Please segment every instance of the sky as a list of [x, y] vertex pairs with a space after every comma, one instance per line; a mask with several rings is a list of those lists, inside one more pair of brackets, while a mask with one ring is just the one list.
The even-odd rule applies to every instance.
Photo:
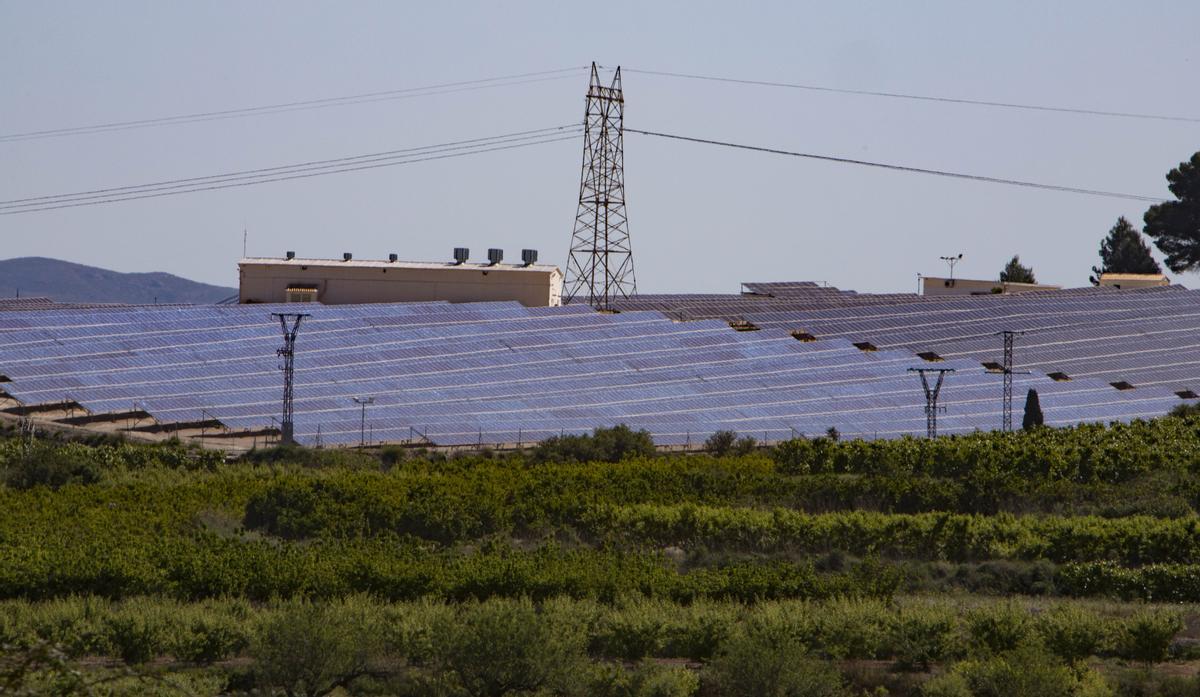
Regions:
[[[588, 63], [624, 67], [627, 127], [812, 153], [1167, 198], [1165, 174], [1200, 148], [1200, 123], [1033, 111], [689, 80], [630, 72], [638, 69], [993, 101], [1199, 117], [1200, 2], [752, 2], [405, 2], [209, 1], [35, 2], [0, 0], [0, 201], [246, 170], [483, 137], [582, 122]], [[992, 279], [1014, 253], [1045, 283], [1085, 285], [1102, 237], [1121, 215], [1140, 225], [1147, 203], [957, 180], [663, 140], [630, 133], [625, 138], [626, 200], [638, 287], [641, 292], [736, 292], [743, 281], [811, 280], [868, 292], [914, 291], [918, 274], [945, 275], [940, 256], [963, 254], [956, 276]], [[477, 155], [230, 189], [0, 217], [0, 257], [47, 256], [123, 271], [165, 271], [200, 281], [234, 287], [243, 245], [250, 256], [301, 256], [449, 260], [454, 246], [470, 247], [475, 260], [496, 246], [514, 260], [523, 248], [539, 249], [542, 261], [565, 266], [578, 197], [582, 141], [572, 140]], [[49, 138], [3, 140], [4, 135], [344, 96], [575, 67], [542, 81], [316, 109]], [[1193, 288], [1200, 283], [1187, 273], [1174, 279]]]

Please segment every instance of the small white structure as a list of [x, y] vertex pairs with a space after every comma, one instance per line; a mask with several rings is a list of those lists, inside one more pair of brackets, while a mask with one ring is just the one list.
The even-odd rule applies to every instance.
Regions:
[[1013, 294], [1032, 291], [1061, 290], [1061, 286], [1055, 285], [1019, 283], [972, 279], [954, 279], [923, 276], [922, 281], [922, 295], [931, 296], [970, 295]]
[[1098, 285], [1102, 287], [1110, 287], [1118, 289], [1127, 289], [1166, 286], [1171, 284], [1169, 279], [1163, 274], [1104, 273], [1100, 275]]
[[455, 253], [456, 262], [401, 262], [394, 253], [388, 260], [355, 260], [347, 253], [342, 260], [296, 258], [291, 251], [283, 258], [245, 258], [239, 261], [239, 303], [302, 303], [343, 304], [432, 301], [465, 302], [488, 301], [517, 301], [529, 307], [556, 306], [561, 304], [563, 274], [556, 266], [536, 264], [537, 251], [524, 249], [522, 264], [503, 264], [503, 250], [489, 250], [489, 263], [467, 263], [468, 250], [459, 248]]

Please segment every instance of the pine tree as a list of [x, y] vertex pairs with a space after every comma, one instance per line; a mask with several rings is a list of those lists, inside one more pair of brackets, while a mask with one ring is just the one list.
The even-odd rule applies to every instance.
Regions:
[[1183, 272], [1200, 268], [1200, 152], [1196, 152], [1190, 159], [1168, 173], [1169, 189], [1177, 200], [1152, 205], [1144, 215], [1144, 232], [1166, 256], [1165, 263], [1172, 271]]
[[1036, 280], [1032, 268], [1025, 266], [1020, 263], [1018, 255], [1014, 255], [1001, 272], [999, 280], [1002, 282], [1035, 284]]
[[1099, 252], [1101, 260], [1100, 266], [1093, 266], [1090, 280], [1093, 285], [1098, 285], [1100, 275], [1106, 273], [1162, 274], [1161, 267], [1151, 254], [1150, 248], [1143, 240], [1138, 232], [1123, 215], [1110, 230], [1106, 238], [1102, 241]]
[[1027, 430], [1044, 425], [1044, 415], [1040, 406], [1040, 402], [1038, 394], [1035, 389], [1030, 389], [1027, 394], [1022, 423], [1022, 429]]

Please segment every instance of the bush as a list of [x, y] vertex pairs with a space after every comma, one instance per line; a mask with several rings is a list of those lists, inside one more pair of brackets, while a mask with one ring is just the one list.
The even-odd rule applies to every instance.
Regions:
[[1076, 664], [1097, 653], [1104, 638], [1104, 626], [1101, 620], [1093, 613], [1070, 604], [1061, 604], [1039, 616], [1034, 624], [1042, 643], [1049, 652], [1070, 664]]
[[1126, 619], [1120, 628], [1116, 644], [1116, 649], [1119, 655], [1148, 664], [1165, 660], [1174, 637], [1183, 629], [1183, 622], [1178, 613], [1167, 611], [1151, 611], [1143, 610]]
[[973, 645], [980, 655], [998, 654], [1013, 650], [1027, 641], [1032, 633], [1032, 623], [1028, 614], [1023, 608], [1011, 603], [990, 606], [974, 609], [967, 614], [966, 624]]
[[138, 613], [126, 612], [105, 620], [108, 641], [122, 660], [126, 663], [132, 665], [144, 663], [156, 657], [159, 653], [163, 639], [161, 629], [152, 619]]
[[539, 443], [532, 451], [531, 460], [535, 463], [558, 463], [602, 461], [615, 463], [629, 458], [654, 456], [656, 449], [649, 432], [645, 430], [634, 431], [623, 423], [611, 428], [597, 427], [591, 435], [567, 435], [549, 438]]
[[56, 444], [39, 441], [34, 443], [24, 452], [10, 459], [3, 472], [4, 483], [15, 489], [27, 489], [37, 486], [45, 486], [56, 489], [70, 483], [91, 484], [100, 480], [100, 472], [86, 448], [69, 448]]
[[184, 629], [180, 631], [174, 642], [173, 653], [180, 660], [203, 665], [208, 665], [235, 656], [247, 647], [250, 642], [249, 636], [233, 623], [219, 619], [201, 617], [195, 619]]
[[588, 697], [691, 697], [699, 691], [699, 678], [696, 673], [686, 668], [661, 666], [652, 662], [642, 662], [629, 671], [616, 665], [601, 669], [601, 674], [588, 689]]
[[793, 635], [742, 629], [728, 639], [704, 671], [703, 678], [706, 686], [710, 686], [722, 697], [832, 697], [846, 694], [841, 674], [827, 662], [810, 658], [802, 641]]
[[527, 599], [516, 600], [492, 600], [464, 605], [455, 618], [443, 617], [437, 628], [434, 640], [435, 660], [450, 683], [466, 694], [481, 697], [499, 697], [510, 693], [533, 692], [546, 689], [567, 693], [581, 692], [585, 686], [576, 678], [587, 669], [583, 629], [566, 622], [558, 622], [552, 613], [542, 613]]
[[709, 453], [716, 456], [724, 456], [730, 454], [738, 440], [736, 432], [729, 430], [721, 430], [710, 435], [706, 440], [704, 444], [704, 450]]
[[359, 611], [350, 604], [318, 605], [305, 601], [292, 601], [279, 606], [278, 611], [263, 623], [251, 645], [251, 655], [256, 660], [259, 680], [264, 686], [280, 689], [290, 696], [311, 697], [328, 694], [339, 687], [345, 688], [368, 671], [378, 652], [377, 633], [370, 613]]
[[1020, 649], [983, 660], [972, 660], [959, 663], [948, 673], [930, 680], [924, 687], [922, 693], [926, 697], [1061, 697], [1111, 697], [1112, 691], [1094, 671], [1085, 671], [1078, 673], [1054, 658], [1045, 656], [1036, 646], [1028, 645]]
[[940, 662], [950, 657], [954, 646], [954, 617], [948, 612], [936, 607], [913, 607], [900, 609], [893, 617], [887, 643], [895, 654], [897, 667], [902, 670], [928, 670], [932, 663]]

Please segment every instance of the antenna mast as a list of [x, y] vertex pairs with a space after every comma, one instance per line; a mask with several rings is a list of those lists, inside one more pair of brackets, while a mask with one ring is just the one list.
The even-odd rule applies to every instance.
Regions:
[[277, 350], [277, 355], [283, 358], [284, 364], [280, 367], [284, 374], [284, 386], [281, 425], [281, 444], [286, 445], [294, 444], [293, 395], [294, 375], [294, 353], [296, 337], [303, 319], [312, 315], [304, 313], [272, 313], [272, 317], [279, 319], [284, 339], [284, 346]]
[[[938, 409], [937, 402], [946, 374], [956, 371], [951, 368], [909, 368], [908, 372], [918, 372], [926, 399], [925, 413], [927, 418], [927, 438], [932, 439], [937, 438], [937, 417]], [[938, 376], [934, 386], [930, 387], [926, 373], [938, 372]]]
[[620, 67], [616, 69], [610, 87], [601, 85], [597, 67], [593, 61], [585, 108], [583, 161], [578, 208], [564, 282], [564, 303], [569, 303], [577, 297], [584, 298], [598, 310], [612, 310], [612, 300], [629, 297], [637, 292], [624, 198], [623, 169], [623, 115], [624, 105]]

